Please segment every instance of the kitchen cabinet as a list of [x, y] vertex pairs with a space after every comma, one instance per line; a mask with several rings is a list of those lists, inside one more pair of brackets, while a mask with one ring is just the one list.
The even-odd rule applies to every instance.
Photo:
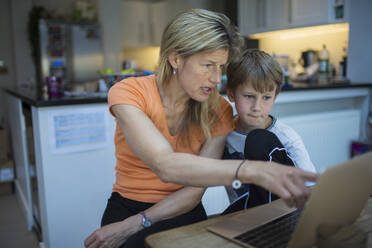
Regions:
[[266, 22], [266, 27], [270, 29], [277, 29], [286, 28], [290, 23], [291, 18], [290, 17], [290, 0], [266, 0], [266, 4], [265, 9], [264, 9], [266, 13], [264, 14]]
[[183, 10], [194, 7], [200, 7], [200, 4], [195, 4], [190, 1], [168, 0], [163, 0], [165, 1], [160, 1], [152, 3], [150, 7], [151, 15], [151, 22], [149, 26], [151, 30], [152, 39], [151, 44], [155, 46], [160, 46], [161, 40], [162, 35], [164, 30], [167, 25], [177, 14]]
[[238, 3], [238, 25], [241, 33], [244, 35], [262, 32], [264, 29], [264, 20], [263, 15], [264, 17], [263, 5], [264, 1], [250, 0], [239, 0]]
[[[41, 232], [40, 247], [49, 248], [82, 247], [82, 242], [93, 231], [98, 228], [106, 203], [112, 191], [112, 186], [115, 181], [115, 147], [113, 142], [116, 123], [114, 118], [110, 115], [106, 97], [89, 97], [59, 98], [47, 100], [42, 98], [36, 91], [28, 94], [24, 90], [7, 90], [4, 95], [7, 108], [7, 119], [10, 127], [16, 172], [16, 177], [14, 181], [16, 195], [27, 221], [28, 229]], [[29, 143], [27, 138], [30, 128], [33, 135]], [[30, 151], [34, 154], [34, 163], [31, 158]]]
[[202, 8], [222, 12], [223, 10], [223, 0], [176, 0], [150, 1], [141, 1], [121, 0], [121, 35], [123, 46], [127, 48], [135, 47], [156, 46], [160, 46], [162, 34], [166, 26], [174, 17], [178, 13], [183, 10], [191, 8]]
[[124, 47], [131, 47], [150, 46], [152, 42], [151, 16], [151, 5], [145, 2], [139, 1], [121, 1], [121, 36], [122, 42]]
[[273, 31], [291, 28], [344, 22], [348, 21], [348, 10], [349, 0], [266, 0], [238, 0], [238, 21], [240, 30], [243, 35], [247, 35], [264, 32]]
[[328, 9], [329, 1], [319, 0], [310, 0], [312, 1], [304, 0], [291, 0], [291, 14], [290, 12], [291, 20], [291, 26], [302, 26], [315, 25], [324, 24], [328, 22]]
[[173, 12], [168, 11], [168, 10], [170, 6], [169, 6], [167, 1], [164, 1], [160, 2], [155, 2], [151, 7], [151, 16], [152, 20], [151, 21], [150, 26], [152, 37], [152, 45], [156, 46], [160, 46], [162, 34], [169, 20], [175, 13]]
[[238, 0], [238, 24], [241, 34], [246, 35], [276, 30], [288, 28], [290, 24], [290, 9], [291, 0]]

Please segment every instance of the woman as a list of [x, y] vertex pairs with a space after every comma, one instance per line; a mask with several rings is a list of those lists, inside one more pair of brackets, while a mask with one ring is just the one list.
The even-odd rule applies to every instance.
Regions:
[[231, 59], [238, 55], [241, 42], [241, 37], [225, 15], [205, 10], [193, 9], [177, 15], [164, 31], [162, 38], [158, 71], [156, 76], [126, 79], [111, 88], [108, 98], [111, 113], [115, 116], [118, 123], [115, 138], [117, 163], [116, 170], [116, 182], [102, 219], [102, 228], [97, 230], [85, 240], [85, 247], [122, 247], [141, 247], [147, 234], [206, 219], [205, 212], [200, 202], [205, 186], [228, 185], [233, 182], [255, 183], [279, 195], [291, 206], [302, 206], [310, 193], [303, 182], [316, 180], [316, 175], [294, 168], [288, 168], [275, 163], [252, 161], [220, 160], [227, 135], [233, 128], [231, 107], [218, 93], [217, 88], [223, 68]]

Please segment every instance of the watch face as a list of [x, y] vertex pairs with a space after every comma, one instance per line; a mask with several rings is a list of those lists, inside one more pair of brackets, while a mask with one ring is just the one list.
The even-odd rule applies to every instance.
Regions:
[[142, 217], [142, 224], [144, 228], [147, 228], [151, 226], [152, 224], [151, 220], [145, 215], [146, 214], [141, 213]]
[[146, 218], [143, 222], [143, 226], [146, 228], [150, 227], [151, 225], [151, 221], [147, 219]]

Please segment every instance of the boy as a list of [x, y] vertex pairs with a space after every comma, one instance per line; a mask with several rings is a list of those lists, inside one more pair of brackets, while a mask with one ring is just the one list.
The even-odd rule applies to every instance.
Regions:
[[[310, 172], [316, 172], [315, 168], [310, 159], [307, 151], [300, 136], [290, 127], [280, 122], [274, 117], [269, 114], [283, 83], [283, 75], [280, 65], [268, 54], [262, 51], [249, 49], [245, 51], [239, 59], [230, 63], [227, 69], [227, 95], [230, 101], [235, 103], [237, 114], [234, 118], [235, 130], [228, 135], [223, 158], [226, 159], [240, 159], [274, 161], [290, 166], [295, 166]], [[246, 184], [237, 189], [233, 189], [230, 185], [226, 187], [230, 200], [231, 204], [224, 212], [224, 214], [270, 202], [278, 198], [277, 196], [253, 184], [248, 185]]]

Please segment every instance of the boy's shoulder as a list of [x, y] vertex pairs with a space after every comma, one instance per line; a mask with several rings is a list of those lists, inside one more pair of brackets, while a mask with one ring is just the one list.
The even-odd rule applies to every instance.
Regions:
[[227, 143], [239, 143], [243, 141], [245, 141], [246, 137], [247, 137], [247, 133], [243, 133], [238, 131], [234, 129], [235, 130], [233, 130], [228, 134], [227, 139]]
[[245, 141], [247, 134], [242, 133], [235, 130], [232, 130], [227, 137], [227, 139], [225, 145], [225, 149], [231, 154], [237, 152], [241, 153], [242, 152], [244, 151]]
[[269, 131], [270, 131], [277, 135], [280, 140], [283, 138], [287, 139], [296, 139], [301, 136], [290, 126], [288, 124], [284, 123], [276, 118], [274, 124], [270, 127]]

